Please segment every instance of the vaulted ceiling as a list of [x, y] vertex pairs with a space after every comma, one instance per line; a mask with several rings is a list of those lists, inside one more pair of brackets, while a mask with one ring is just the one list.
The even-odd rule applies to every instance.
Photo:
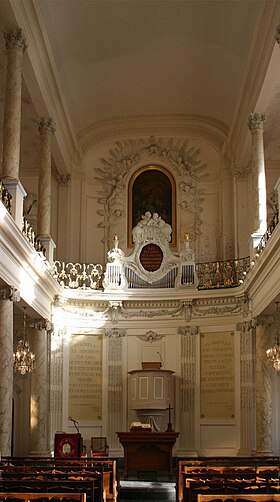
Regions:
[[[249, 111], [267, 112], [267, 129], [266, 134], [267, 154], [272, 161], [280, 158], [280, 127], [279, 123], [280, 99], [280, 50], [274, 38], [275, 30], [280, 18], [280, 0], [2, 0], [0, 4], [1, 29], [5, 31], [18, 27], [22, 28], [29, 46], [24, 58], [23, 110], [22, 115], [22, 167], [28, 169], [37, 165], [37, 147], [36, 120], [39, 115], [51, 115], [57, 124], [54, 155], [58, 170], [64, 170], [85, 136], [110, 123], [120, 124], [127, 120], [134, 124], [141, 119], [145, 119], [146, 129], [157, 120], [167, 124], [176, 118], [191, 120], [204, 120], [222, 131], [225, 139], [224, 149], [234, 153], [248, 140], [247, 120]], [[3, 118], [6, 58], [3, 36], [1, 42], [0, 113]]]

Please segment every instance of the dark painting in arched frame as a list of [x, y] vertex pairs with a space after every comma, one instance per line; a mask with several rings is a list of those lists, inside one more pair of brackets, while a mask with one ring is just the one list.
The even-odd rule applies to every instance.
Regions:
[[151, 214], [157, 212], [166, 223], [170, 224], [172, 231], [170, 244], [176, 247], [176, 195], [174, 178], [168, 170], [160, 166], [154, 165], [149, 165], [142, 168], [135, 172], [131, 178], [129, 183], [128, 204], [128, 246], [132, 248], [132, 230], [141, 219], [142, 215], [149, 210]]

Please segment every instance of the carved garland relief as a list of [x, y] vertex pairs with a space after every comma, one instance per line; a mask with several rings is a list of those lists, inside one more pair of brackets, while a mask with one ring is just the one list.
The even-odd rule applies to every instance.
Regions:
[[[200, 148], [189, 147], [187, 140], [175, 142], [172, 138], [168, 139], [151, 137], [147, 139], [128, 140], [121, 142], [117, 142], [115, 148], [110, 150], [110, 157], [106, 159], [102, 158], [100, 167], [95, 169], [95, 178], [100, 182], [102, 189], [101, 195], [98, 200], [101, 207], [98, 213], [101, 218], [98, 228], [104, 228], [104, 239], [105, 249], [109, 249], [114, 234], [119, 234], [122, 250], [126, 245], [126, 238], [125, 229], [128, 229], [127, 218], [128, 199], [127, 197], [129, 182], [132, 176], [139, 170], [149, 169], [153, 168], [169, 174], [170, 179], [176, 178], [177, 198], [177, 208], [181, 208], [184, 221], [184, 232], [188, 231], [192, 240], [195, 241], [197, 236], [200, 235], [202, 222], [201, 217], [203, 197], [203, 190], [200, 185], [205, 176], [206, 165], [200, 161]], [[175, 220], [171, 222], [174, 229]], [[175, 203], [175, 191], [173, 199]], [[175, 217], [175, 207], [173, 213]]]

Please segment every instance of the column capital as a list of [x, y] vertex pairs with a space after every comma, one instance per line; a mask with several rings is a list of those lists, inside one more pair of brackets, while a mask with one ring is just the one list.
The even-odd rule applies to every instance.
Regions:
[[13, 301], [14, 302], [19, 302], [21, 299], [20, 292], [16, 288], [9, 286], [5, 286], [1, 288], [0, 289], [0, 299]]
[[251, 132], [253, 132], [256, 130], [258, 130], [263, 129], [266, 116], [264, 113], [252, 112], [249, 116], [248, 121], [248, 125]]
[[50, 320], [46, 319], [32, 319], [29, 324], [30, 327], [37, 330], [41, 331], [41, 330], [45, 331], [50, 332], [52, 333], [54, 329], [54, 325], [53, 324]]
[[199, 335], [200, 333], [199, 327], [197, 326], [179, 326], [178, 329], [178, 334], [183, 336], [190, 335]]
[[55, 123], [52, 118], [39, 118], [38, 121], [38, 129], [40, 133], [49, 133], [51, 134], [55, 132], [56, 128]]
[[70, 173], [64, 174], [59, 174], [57, 171], [56, 173], [56, 179], [59, 185], [66, 187], [68, 186], [70, 181], [71, 181], [71, 175]]
[[255, 319], [251, 319], [251, 320], [238, 323], [237, 322], [236, 329], [237, 331], [244, 332], [254, 332], [254, 331], [256, 327], [256, 321]]
[[6, 41], [5, 45], [7, 49], [11, 49], [16, 48], [22, 49], [23, 53], [27, 48], [28, 46], [24, 35], [23, 34], [21, 29], [20, 29], [16, 31], [4, 32], [3, 34]]
[[280, 44], [280, 26], [279, 24], [276, 28], [275, 37], [275, 38], [277, 42], [279, 46]]
[[117, 338], [121, 338], [125, 336], [126, 336], [126, 331], [125, 329], [111, 328], [106, 330], [105, 331], [105, 336], [112, 339]]

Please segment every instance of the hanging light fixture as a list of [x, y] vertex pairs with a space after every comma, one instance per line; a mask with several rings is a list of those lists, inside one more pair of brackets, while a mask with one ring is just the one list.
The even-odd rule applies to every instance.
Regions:
[[[266, 354], [269, 364], [271, 364], [276, 371], [279, 372], [280, 370], [280, 347], [279, 336], [276, 336], [275, 339], [274, 343], [272, 347], [266, 350]], [[275, 320], [278, 320], [279, 314], [280, 311], [278, 310], [279, 304], [279, 302], [276, 302], [277, 307], [275, 315]]]
[[19, 340], [15, 352], [13, 353], [14, 363], [14, 370], [18, 372], [23, 375], [29, 372], [32, 372], [34, 368], [35, 358], [35, 354], [29, 350], [29, 343], [26, 339], [26, 307], [24, 307], [23, 328], [23, 339]]

